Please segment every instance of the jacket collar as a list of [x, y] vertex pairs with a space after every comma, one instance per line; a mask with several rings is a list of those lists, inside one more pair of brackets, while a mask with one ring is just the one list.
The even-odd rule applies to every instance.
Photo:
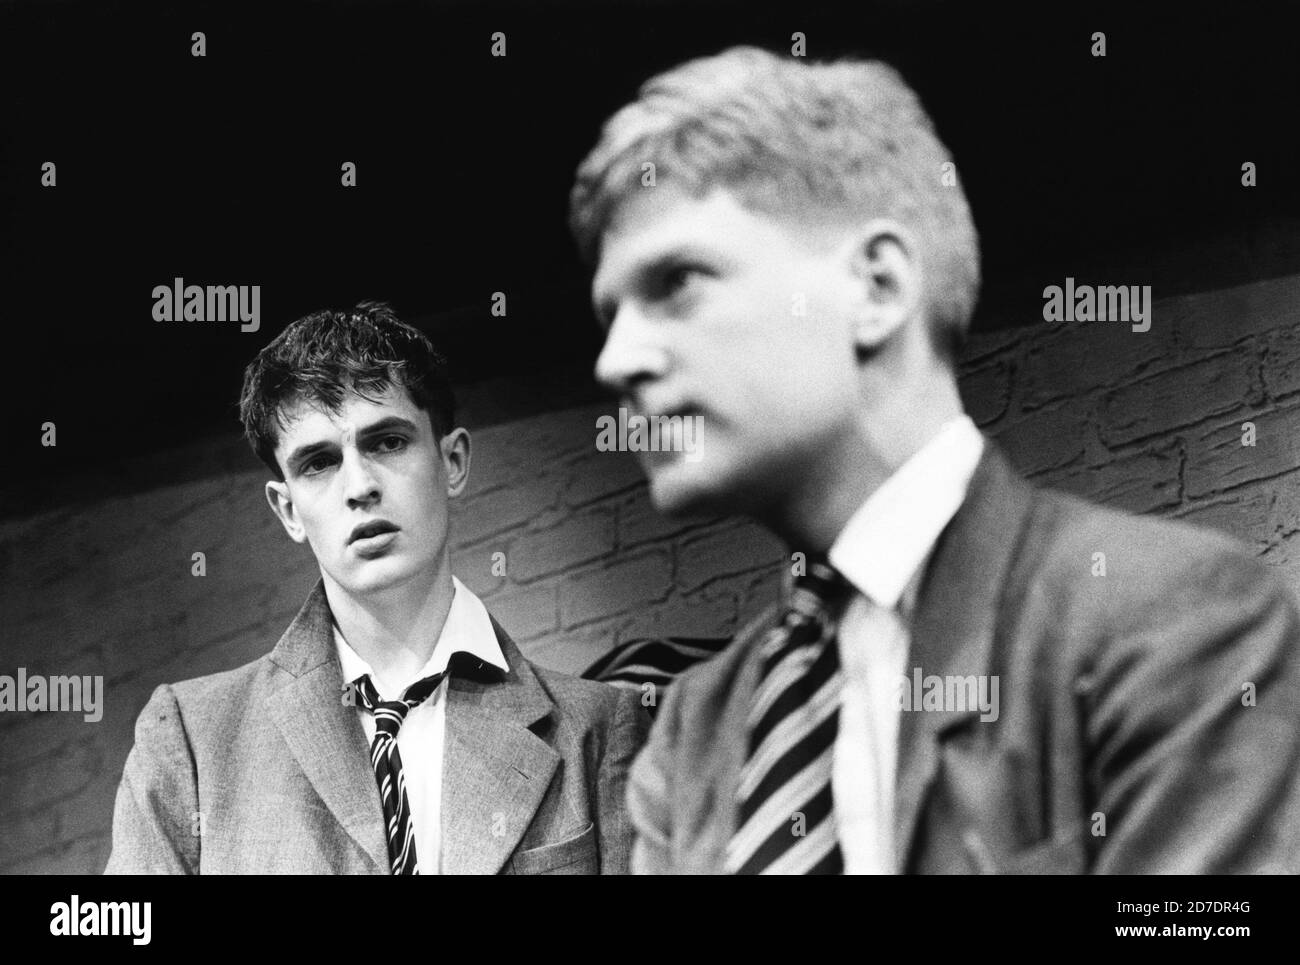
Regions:
[[[443, 772], [442, 867], [447, 873], [493, 873], [500, 870], [529, 825], [559, 762], [559, 756], [538, 734], [554, 711], [554, 703], [539, 678], [494, 618], [492, 624], [510, 669], [507, 673], [478, 660], [458, 660], [449, 683]], [[381, 872], [389, 869], [381, 808], [364, 732], [354, 708], [342, 702], [343, 679], [331, 637], [333, 620], [322, 582], [318, 581], [269, 658], [287, 676], [267, 701], [267, 710], [315, 791], [350, 836]]]
[[555, 705], [536, 673], [495, 619], [491, 620], [510, 670], [507, 674], [483, 662], [452, 675], [447, 692], [447, 723], [444, 753], [442, 825], [442, 871], [451, 874], [492, 874], [501, 870], [535, 816], [561, 759], [543, 737], [550, 728]]
[[[971, 482], [968, 495], [939, 540], [922, 582], [912, 628], [907, 675], [919, 667], [923, 675], [988, 675], [998, 614], [1009, 584], [1010, 569], [1033, 506], [1033, 492], [989, 439]], [[937, 743], [946, 734], [979, 718], [978, 708], [963, 710], [901, 711], [894, 836], [899, 869], [907, 867], [922, 805], [934, 778], [938, 761]]]

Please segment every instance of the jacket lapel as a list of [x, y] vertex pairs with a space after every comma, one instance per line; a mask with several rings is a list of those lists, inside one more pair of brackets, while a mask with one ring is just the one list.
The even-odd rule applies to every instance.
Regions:
[[483, 663], [465, 673], [453, 673], [448, 684], [442, 798], [442, 872], [449, 874], [495, 874], [501, 870], [520, 841], [542, 801], [560, 761], [559, 755], [530, 728], [552, 715], [553, 702], [505, 631], [492, 619], [494, 630], [510, 670], [507, 674]]
[[381, 873], [390, 870], [378, 792], [369, 759], [364, 731], [354, 708], [342, 704], [342, 678], [332, 640], [332, 619], [322, 582], [318, 583], [270, 656], [272, 661], [289, 675], [287, 680], [267, 699], [266, 710], [279, 729], [294, 758], [328, 809]]
[[[920, 590], [911, 633], [911, 645], [906, 671], [910, 681], [915, 667], [924, 675], [980, 675], [988, 673], [998, 609], [1005, 590], [1008, 570], [1032, 504], [1032, 490], [1013, 472], [993, 443], [986, 438], [985, 450], [973, 476], [968, 495], [938, 541]], [[978, 709], [963, 711], [920, 711], [901, 711], [895, 809], [895, 849], [899, 870], [907, 870], [919, 816], [936, 770], [939, 741], [946, 734], [980, 715]]]

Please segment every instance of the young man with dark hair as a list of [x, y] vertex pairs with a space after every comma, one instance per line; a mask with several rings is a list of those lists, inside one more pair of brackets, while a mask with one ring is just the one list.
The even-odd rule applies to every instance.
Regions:
[[109, 872], [240, 873], [620, 873], [627, 868], [631, 834], [624, 809], [626, 771], [645, 734], [646, 718], [634, 694], [534, 667], [480, 602], [449, 570], [448, 503], [465, 491], [470, 467], [470, 435], [457, 424], [445, 363], [427, 339], [381, 304], [363, 303], [351, 312], [320, 312], [297, 321], [259, 353], [246, 370], [240, 409], [247, 437], [275, 478], [265, 483], [268, 502], [292, 540], [311, 546], [321, 578], [273, 651], [233, 671], [157, 688], [140, 717], [117, 799]]
[[719, 656], [690, 668], [670, 685], [630, 782], [635, 872], [1219, 872], [1300, 870], [1300, 616], [1278, 576], [1224, 537], [1178, 524], [1120, 514], [1027, 485], [963, 412], [953, 364], [979, 291], [978, 237], [951, 161], [913, 90], [881, 62], [812, 64], [746, 47], [690, 62], [645, 82], [636, 101], [615, 114], [577, 174], [570, 219], [581, 248], [596, 266], [592, 297], [607, 336], [595, 373], [637, 416], [702, 418], [705, 440], [694, 460], [669, 451], [644, 454], [652, 500], [661, 511], [745, 513], [788, 542], [796, 584], [785, 608], [763, 614]]

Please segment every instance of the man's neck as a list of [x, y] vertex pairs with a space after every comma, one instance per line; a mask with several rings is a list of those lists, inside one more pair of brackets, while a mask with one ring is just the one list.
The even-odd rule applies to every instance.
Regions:
[[798, 485], [764, 523], [795, 551], [825, 553], [863, 503], [906, 462], [935, 437], [945, 424], [964, 413], [955, 383], [940, 380], [909, 396], [897, 395], [889, 400], [890, 413], [864, 411], [842, 441], [825, 454], [826, 458], [799, 476]]
[[386, 689], [393, 690], [410, 681], [430, 659], [448, 617], [455, 591], [449, 568], [444, 564], [433, 581], [415, 581], [361, 597], [350, 594], [324, 575], [325, 590], [334, 619], [348, 645], [370, 666]]

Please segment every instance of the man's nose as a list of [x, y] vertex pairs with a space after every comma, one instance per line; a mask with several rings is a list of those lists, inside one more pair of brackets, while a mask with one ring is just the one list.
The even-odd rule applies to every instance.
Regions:
[[381, 495], [378, 481], [370, 461], [355, 448], [344, 449], [341, 462], [341, 471], [344, 483], [346, 497], [350, 506], [363, 505], [377, 501]]
[[635, 385], [645, 380], [663, 377], [668, 365], [668, 354], [661, 342], [655, 335], [653, 327], [631, 307], [621, 308], [609, 327], [604, 345], [596, 362], [595, 377], [603, 386], [620, 396], [626, 396]]

